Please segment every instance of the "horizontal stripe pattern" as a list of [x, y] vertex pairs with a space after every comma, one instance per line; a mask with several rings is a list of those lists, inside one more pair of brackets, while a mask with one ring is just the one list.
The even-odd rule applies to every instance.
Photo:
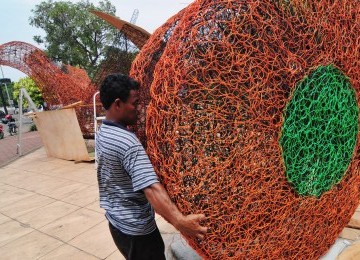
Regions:
[[118, 124], [104, 120], [96, 136], [97, 170], [100, 198], [100, 206], [106, 210], [105, 216], [111, 223], [123, 233], [131, 235], [145, 235], [154, 231], [156, 227], [153, 208], [147, 200], [142, 190], [159, 181], [151, 163], [143, 147], [135, 135], [124, 127]]

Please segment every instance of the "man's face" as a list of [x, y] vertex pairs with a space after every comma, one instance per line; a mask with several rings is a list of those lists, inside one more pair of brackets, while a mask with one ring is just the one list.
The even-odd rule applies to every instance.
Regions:
[[123, 102], [119, 100], [119, 111], [121, 115], [121, 121], [126, 124], [128, 125], [132, 125], [136, 123], [137, 119], [137, 106], [139, 98], [138, 95], [138, 91], [134, 90], [131, 90], [128, 98], [126, 102]]

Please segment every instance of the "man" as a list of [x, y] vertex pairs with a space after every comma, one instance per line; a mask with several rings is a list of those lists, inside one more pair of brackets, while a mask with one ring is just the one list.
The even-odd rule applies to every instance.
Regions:
[[161, 237], [155, 221], [153, 208], [183, 234], [202, 239], [208, 228], [199, 225], [206, 216], [199, 214], [183, 215], [172, 202], [158, 179], [143, 147], [134, 134], [126, 128], [137, 121], [138, 83], [127, 76], [119, 74], [114, 74], [106, 77], [100, 88], [100, 99], [106, 111], [106, 117], [101, 126], [96, 139], [97, 159], [98, 167], [97, 171], [100, 195], [100, 206], [106, 210], [106, 217], [109, 222], [110, 230], [115, 243], [126, 259], [151, 259], [158, 260], [165, 259], [164, 250], [164, 243]]

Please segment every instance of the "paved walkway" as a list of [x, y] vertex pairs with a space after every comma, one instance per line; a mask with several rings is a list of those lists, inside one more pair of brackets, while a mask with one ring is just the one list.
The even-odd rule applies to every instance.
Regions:
[[[17, 149], [18, 137], [19, 136], [16, 135], [12, 136], [7, 136], [3, 139], [0, 139], [0, 167], [5, 165], [14, 160], [18, 158]], [[39, 134], [36, 130], [35, 132], [32, 132], [22, 133], [22, 154], [24, 155], [41, 147], [42, 147], [42, 142]]]
[[[97, 180], [95, 168], [93, 163], [76, 163], [47, 157], [43, 147], [32, 153], [17, 160], [0, 169], [0, 259], [19, 259], [23, 260], [32, 259], [50, 260], [59, 259], [87, 260], [98, 259], [117, 260], [124, 259], [117, 249], [111, 237], [103, 210], [99, 208]], [[179, 233], [159, 215], [155, 217], [167, 249], [166, 253], [167, 259], [173, 259], [170, 248], [172, 243], [181, 239]]]
[[[98, 190], [95, 167], [93, 163], [78, 163], [47, 157], [43, 147], [3, 167], [0, 167], [0, 259], [43, 260], [92, 260], [96, 259], [119, 260], [124, 259], [117, 249], [111, 237], [103, 210], [99, 208]], [[187, 243], [180, 236], [177, 230], [161, 217], [156, 215], [156, 221], [165, 243], [167, 259], [174, 259], [171, 252], [170, 246], [176, 244], [178, 248]], [[334, 260], [344, 247], [343, 241], [339, 240], [322, 260]], [[28, 140], [37, 139], [36, 132], [27, 135]], [[193, 257], [182, 258], [180, 259], [197, 259]], [[185, 253], [189, 253], [189, 249], [184, 248]], [[1, 140], [0, 147], [4, 147]]]

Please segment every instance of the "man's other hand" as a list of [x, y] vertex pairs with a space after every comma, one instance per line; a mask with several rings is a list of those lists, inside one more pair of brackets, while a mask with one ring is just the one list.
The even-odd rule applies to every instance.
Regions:
[[189, 214], [191, 215], [183, 216], [179, 219], [177, 223], [174, 223], [176, 228], [182, 233], [191, 237], [195, 237], [200, 239], [202, 240], [207, 232], [207, 227], [201, 226], [200, 222], [205, 220], [205, 215], [201, 214]]

